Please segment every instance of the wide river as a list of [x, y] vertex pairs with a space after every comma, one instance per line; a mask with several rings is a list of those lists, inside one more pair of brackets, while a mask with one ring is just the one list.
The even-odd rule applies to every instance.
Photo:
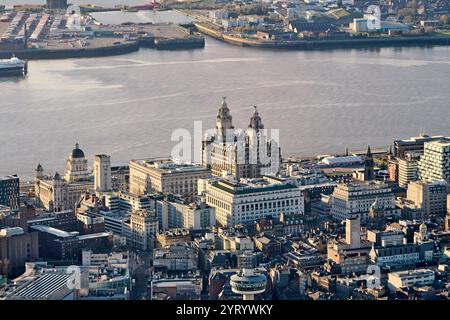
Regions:
[[266, 128], [279, 128], [283, 155], [312, 155], [322, 153], [343, 152], [345, 148], [360, 149], [369, 144], [375, 147], [385, 147], [394, 139], [415, 136], [422, 130], [429, 134], [450, 135], [450, 47], [356, 50], [316, 51], [312, 52], [260, 50], [233, 46], [207, 38], [206, 48], [188, 51], [159, 51], [147, 48], [128, 55], [100, 58], [36, 61], [30, 61], [28, 78], [19, 80], [0, 79], [0, 175], [17, 173], [26, 178], [32, 176], [37, 163], [41, 163], [47, 172], [63, 171], [66, 159], [75, 143], [79, 142], [92, 164], [92, 156], [96, 153], [111, 153], [113, 164], [125, 164], [129, 159], [136, 158], [169, 155], [175, 143], [171, 141], [171, 133], [178, 128], [185, 128], [192, 132], [195, 120], [203, 121], [203, 130], [213, 126], [222, 97], [226, 96], [235, 127], [247, 128], [253, 105], [257, 105]]

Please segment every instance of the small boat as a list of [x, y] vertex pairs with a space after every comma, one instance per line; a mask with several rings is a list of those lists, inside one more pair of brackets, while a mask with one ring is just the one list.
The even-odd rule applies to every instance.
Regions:
[[8, 59], [0, 59], [0, 76], [22, 76], [26, 75], [27, 71], [27, 61], [22, 60], [14, 56], [12, 58]]

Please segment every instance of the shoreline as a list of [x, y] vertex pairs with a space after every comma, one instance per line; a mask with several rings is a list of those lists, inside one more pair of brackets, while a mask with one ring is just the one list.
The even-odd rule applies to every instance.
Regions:
[[265, 40], [241, 38], [225, 34], [220, 31], [213, 29], [194, 21], [194, 25], [199, 32], [224, 42], [234, 45], [245, 47], [251, 47], [267, 49], [290, 50], [319, 50], [342, 49], [380, 48], [383, 47], [400, 47], [423, 46], [450, 46], [450, 36], [425, 36], [403, 37], [381, 38], [347, 39], [323, 40], [303, 40], [285, 41]]
[[21, 59], [33, 60], [46, 59], [60, 59], [75, 58], [98, 57], [111, 56], [130, 53], [139, 50], [140, 46], [136, 40], [132, 42], [122, 43], [117, 45], [94, 48], [59, 49], [29, 49], [7, 50], [0, 51], [0, 58], [9, 58], [13, 55]]
[[34, 60], [80, 58], [88, 58], [114, 56], [135, 52], [142, 48], [152, 48], [158, 50], [187, 50], [191, 49], [204, 48], [205, 44], [205, 40], [203, 36], [195, 36], [186, 38], [156, 38], [152, 37], [139, 39], [134, 41], [129, 41], [111, 45], [92, 48], [51, 49], [46, 48], [30, 49], [18, 49], [0, 50], [0, 59], [9, 59], [13, 55], [21, 59], [30, 60]]

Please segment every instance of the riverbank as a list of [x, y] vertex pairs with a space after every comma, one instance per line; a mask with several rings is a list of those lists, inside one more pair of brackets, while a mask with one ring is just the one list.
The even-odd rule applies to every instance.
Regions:
[[109, 46], [90, 48], [82, 48], [60, 49], [38, 48], [7, 50], [0, 51], [0, 58], [9, 58], [14, 55], [21, 59], [33, 60], [38, 59], [62, 59], [73, 58], [96, 57], [100, 57], [117, 55], [130, 53], [139, 50], [140, 46], [138, 41], [131, 41]]
[[77, 58], [100, 57], [120, 55], [131, 53], [137, 51], [141, 48], [153, 48], [157, 50], [183, 50], [201, 48], [205, 47], [205, 41], [203, 36], [193, 36], [184, 38], [170, 38], [166, 39], [162, 38], [150, 37], [143, 38], [133, 41], [120, 42], [105, 46], [74, 48], [65, 48], [61, 49], [49, 48], [36, 48], [5, 50], [0, 50], [0, 58], [8, 59], [13, 55], [21, 59], [33, 60], [44, 59], [58, 59]]
[[232, 35], [229, 35], [209, 27], [202, 23], [193, 22], [198, 31], [215, 39], [239, 46], [263, 48], [276, 49], [314, 50], [345, 49], [362, 48], [385, 47], [423, 46], [442, 45], [446, 46], [450, 45], [450, 36], [419, 36], [375, 38], [344, 39], [308, 40], [301, 40], [283, 41], [243, 38]]

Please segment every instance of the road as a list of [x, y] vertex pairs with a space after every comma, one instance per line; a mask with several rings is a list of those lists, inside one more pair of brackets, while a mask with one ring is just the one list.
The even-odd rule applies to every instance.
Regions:
[[130, 262], [132, 270], [132, 276], [134, 280], [135, 278], [135, 283], [131, 291], [131, 300], [138, 300], [147, 299], [148, 297], [147, 287], [149, 274], [148, 270], [150, 269], [151, 265], [152, 254], [149, 252], [141, 252], [133, 254], [130, 258]]

